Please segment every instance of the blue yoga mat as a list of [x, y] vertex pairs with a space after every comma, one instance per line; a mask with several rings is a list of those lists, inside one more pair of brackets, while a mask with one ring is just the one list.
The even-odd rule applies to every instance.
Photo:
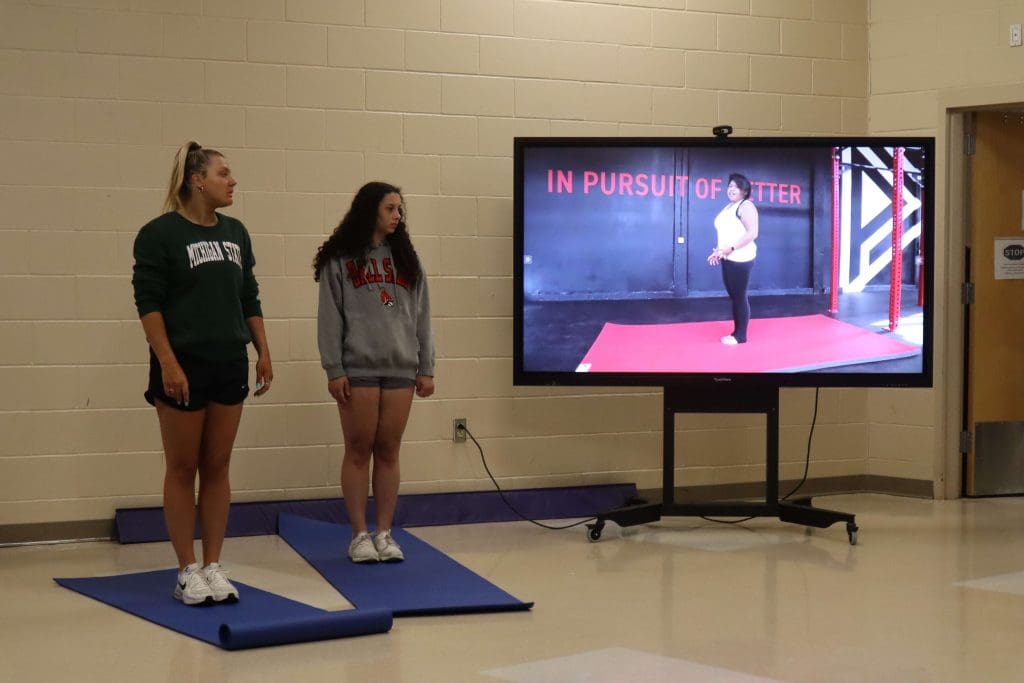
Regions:
[[384, 609], [365, 609], [329, 612], [233, 581], [240, 593], [240, 601], [231, 605], [186, 606], [172, 596], [177, 570], [169, 569], [139, 573], [91, 578], [56, 578], [56, 582], [60, 585], [154, 623], [228, 650], [233, 650], [388, 632], [392, 625], [392, 613]]
[[347, 548], [351, 539], [351, 526], [333, 524], [282, 513], [278, 519], [278, 534], [359, 610], [370, 609], [390, 610], [394, 617], [528, 610], [534, 604], [522, 602], [418, 538], [400, 529], [393, 529], [392, 534], [403, 550], [405, 561], [396, 563], [355, 564], [347, 558]]

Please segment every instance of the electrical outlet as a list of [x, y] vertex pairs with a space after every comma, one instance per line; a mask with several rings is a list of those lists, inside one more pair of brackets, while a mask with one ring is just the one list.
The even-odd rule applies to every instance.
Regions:
[[1022, 28], [1021, 24], [1011, 24], [1009, 30], [1009, 46], [1013, 47], [1022, 46]]
[[468, 425], [466, 418], [453, 418], [453, 431], [452, 438], [454, 442], [465, 442], [467, 439], [467, 434], [466, 430]]

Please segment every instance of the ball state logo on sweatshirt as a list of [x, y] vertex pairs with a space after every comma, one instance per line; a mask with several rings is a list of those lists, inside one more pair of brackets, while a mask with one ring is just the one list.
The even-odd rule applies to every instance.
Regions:
[[380, 295], [380, 300], [383, 307], [390, 308], [395, 305], [392, 295], [385, 290], [381, 290]]

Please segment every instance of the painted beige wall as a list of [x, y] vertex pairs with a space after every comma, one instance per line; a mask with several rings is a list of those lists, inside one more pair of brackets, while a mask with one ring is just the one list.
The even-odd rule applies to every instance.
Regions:
[[963, 228], [961, 219], [962, 177], [957, 110], [1024, 101], [1024, 48], [1008, 45], [1009, 25], [1024, 23], [1024, 0], [980, 0], [976, 2], [917, 0], [871, 0], [869, 8], [869, 61], [870, 72], [869, 133], [910, 132], [937, 136], [936, 231], [936, 381], [934, 390], [868, 392], [869, 440], [868, 473], [932, 480], [937, 497], [958, 496], [960, 475], [956, 436], [960, 429], [961, 371], [963, 320], [958, 298], [962, 270]]
[[[875, 88], [869, 101], [868, 0], [634, 0], [611, 3], [557, 0], [0, 0], [0, 456], [0, 524], [108, 518], [116, 507], [160, 504], [162, 458], [155, 414], [140, 398], [146, 378], [146, 349], [130, 296], [131, 243], [138, 228], [159, 211], [173, 151], [189, 137], [227, 152], [242, 190], [232, 210], [253, 233], [276, 376], [274, 391], [246, 407], [232, 471], [237, 500], [335, 496], [341, 453], [337, 412], [327, 398], [315, 346], [315, 290], [308, 264], [362, 181], [382, 177], [405, 187], [414, 238], [431, 277], [438, 348], [438, 394], [415, 404], [403, 456], [404, 492], [490, 488], [474, 448], [450, 442], [451, 418], [465, 415], [506, 487], [618, 482], [660, 486], [660, 394], [647, 390], [558, 390], [511, 387], [511, 150], [514, 135], [707, 135], [712, 124], [731, 122], [740, 134], [863, 134], [888, 129], [935, 127], [934, 116], [914, 118], [935, 93], [896, 95]], [[866, 390], [823, 391], [812, 476], [889, 472], [897, 454], [867, 457], [869, 441], [889, 427], [904, 436], [927, 419], [899, 404], [883, 415]], [[764, 427], [761, 419], [740, 416], [684, 417], [678, 423], [686, 484], [762, 480]], [[782, 396], [783, 477], [799, 477], [813, 400], [810, 390], [791, 390]], [[897, 16], [871, 23], [872, 44], [892, 45], [880, 58], [895, 58]], [[931, 478], [917, 455], [907, 475]]]

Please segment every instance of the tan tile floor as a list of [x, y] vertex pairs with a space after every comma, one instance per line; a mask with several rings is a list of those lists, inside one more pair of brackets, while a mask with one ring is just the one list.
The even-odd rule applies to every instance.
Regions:
[[[952, 682], [1024, 681], [1024, 498], [934, 501], [865, 494], [820, 498], [818, 505], [857, 514], [860, 544], [851, 548], [842, 525], [814, 532], [766, 518], [733, 527], [685, 517], [623, 530], [609, 523], [600, 542], [589, 543], [582, 528], [553, 532], [519, 522], [414, 529], [416, 534], [517, 597], [537, 602], [532, 612], [397, 619], [389, 634], [229, 653], [120, 612], [55, 585], [50, 577], [99, 575], [168, 567], [171, 554], [168, 544], [121, 545], [99, 542], [0, 548], [0, 681], [332, 681], [478, 681], [615, 683], [619, 681]], [[227, 540], [225, 558], [234, 578], [330, 610], [349, 605], [279, 538], [270, 536]]]

